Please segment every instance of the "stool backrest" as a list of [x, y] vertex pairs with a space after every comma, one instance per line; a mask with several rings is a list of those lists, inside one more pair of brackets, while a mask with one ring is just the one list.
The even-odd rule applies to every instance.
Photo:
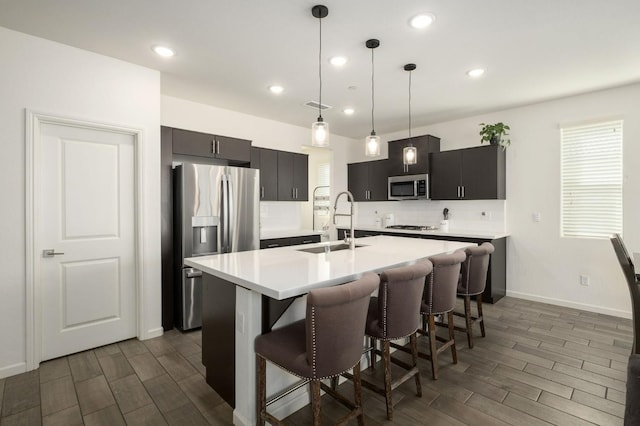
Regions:
[[615, 233], [610, 239], [626, 280], [629, 289], [632, 307], [633, 329], [633, 333], [632, 354], [640, 354], [640, 289], [639, 287], [640, 283], [637, 278], [633, 262], [620, 235]]
[[494, 246], [490, 242], [486, 242], [478, 246], [465, 249], [466, 258], [461, 267], [462, 272], [460, 281], [458, 287], [458, 291], [465, 294], [474, 295], [481, 294], [485, 289], [490, 256], [495, 250]]
[[380, 279], [376, 273], [366, 273], [358, 280], [345, 284], [310, 291], [307, 297], [306, 335], [307, 359], [313, 370], [314, 379], [333, 376], [351, 369], [360, 359], [362, 353], [366, 318], [371, 294], [378, 288]]
[[419, 324], [419, 317], [426, 276], [431, 273], [433, 266], [429, 260], [424, 260], [413, 265], [387, 270], [380, 274], [380, 286], [378, 294], [378, 317], [380, 321], [378, 326], [382, 331], [382, 337], [390, 339], [395, 339], [408, 336], [415, 332]]
[[429, 258], [433, 265], [433, 272], [426, 278], [423, 303], [421, 311], [430, 314], [437, 314], [451, 311], [455, 307], [458, 281], [462, 262], [466, 259], [466, 255], [464, 251], [459, 250], [451, 254], [446, 254], [434, 256]]

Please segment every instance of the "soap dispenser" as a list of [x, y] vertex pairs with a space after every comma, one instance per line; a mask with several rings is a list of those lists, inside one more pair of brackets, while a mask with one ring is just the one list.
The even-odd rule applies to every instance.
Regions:
[[444, 208], [443, 213], [443, 218], [440, 222], [440, 223], [439, 227], [441, 231], [445, 231], [445, 232], [449, 230], [449, 222], [448, 218], [449, 214], [449, 210], [448, 208]]

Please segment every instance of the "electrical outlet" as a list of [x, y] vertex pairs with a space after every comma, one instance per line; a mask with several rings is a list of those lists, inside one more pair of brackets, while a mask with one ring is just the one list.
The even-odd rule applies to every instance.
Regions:
[[588, 287], [590, 284], [590, 277], [587, 275], [580, 275], [580, 285], [583, 286]]

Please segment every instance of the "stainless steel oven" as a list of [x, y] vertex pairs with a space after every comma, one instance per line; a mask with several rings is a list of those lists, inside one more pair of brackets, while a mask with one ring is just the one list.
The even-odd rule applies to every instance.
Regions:
[[429, 199], [429, 178], [427, 174], [419, 174], [416, 175], [392, 176], [388, 178], [388, 200], [406, 200]]

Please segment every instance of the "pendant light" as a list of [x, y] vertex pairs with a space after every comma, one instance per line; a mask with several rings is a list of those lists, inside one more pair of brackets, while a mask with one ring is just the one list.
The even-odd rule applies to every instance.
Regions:
[[324, 121], [321, 113], [322, 103], [322, 18], [325, 18], [328, 14], [328, 8], [323, 5], [317, 5], [312, 8], [312, 15], [319, 20], [319, 49], [318, 60], [319, 82], [319, 94], [318, 111], [319, 115], [316, 122], [312, 124], [312, 146], [319, 147], [325, 147], [329, 146], [329, 124]]
[[366, 47], [371, 49], [371, 61], [372, 65], [371, 72], [371, 99], [372, 97], [371, 117], [372, 127], [371, 134], [365, 138], [365, 155], [368, 157], [376, 157], [380, 155], [380, 137], [376, 135], [374, 125], [374, 107], [375, 103], [374, 96], [374, 49], [379, 47], [380, 42], [376, 39], [370, 39], [366, 41]]
[[[408, 172], [408, 166], [417, 164], [417, 148], [413, 146], [411, 142], [408, 143], [410, 144], [403, 149], [403, 161], [405, 172]], [[415, 64], [410, 63], [404, 66], [404, 70], [409, 72], [409, 89], [408, 93], [409, 119], [409, 138], [411, 138], [411, 81], [412, 73], [416, 68]]]

